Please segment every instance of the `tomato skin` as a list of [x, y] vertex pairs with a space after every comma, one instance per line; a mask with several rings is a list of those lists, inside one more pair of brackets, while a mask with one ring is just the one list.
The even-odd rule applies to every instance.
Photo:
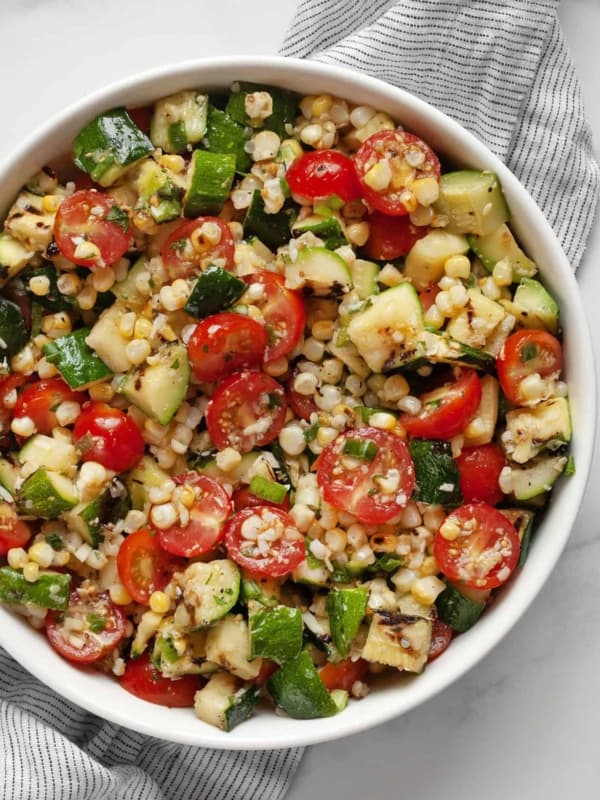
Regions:
[[174, 555], [190, 558], [196, 557], [212, 550], [223, 537], [225, 522], [232, 510], [232, 503], [227, 493], [221, 484], [214, 479], [194, 472], [174, 477], [174, 482], [178, 485], [186, 485], [193, 488], [197, 497], [195, 504], [189, 509], [190, 518], [187, 525], [174, 525], [166, 529], [154, 528], [160, 545], [164, 550]]
[[157, 538], [148, 528], [143, 528], [128, 535], [121, 544], [117, 556], [117, 569], [122, 583], [134, 601], [147, 605], [153, 592], [161, 590], [169, 583], [173, 572], [185, 566], [185, 561], [172, 555], [161, 548]]
[[[234, 374], [224, 380], [213, 393], [206, 410], [206, 422], [209, 435], [219, 450], [230, 446], [242, 453], [250, 452], [254, 447], [261, 447], [274, 440], [283, 426], [285, 419], [287, 404], [283, 387], [271, 377], [260, 372], [248, 370]], [[258, 423], [262, 419], [270, 419], [270, 426], [253, 433], [245, 433], [246, 429], [252, 424]]]
[[419, 298], [423, 307], [424, 312], [428, 311], [434, 304], [437, 296], [441, 290], [437, 283], [419, 292]]
[[255, 303], [262, 313], [268, 338], [264, 359], [267, 363], [287, 354], [293, 350], [299, 341], [304, 331], [306, 318], [304, 303], [300, 294], [285, 287], [285, 281], [283, 277], [274, 273], [264, 271], [243, 277], [247, 285], [262, 284], [265, 297], [262, 301]]
[[504, 495], [499, 485], [499, 479], [501, 471], [507, 465], [504, 453], [500, 447], [493, 443], [480, 446], [463, 448], [460, 456], [455, 459], [460, 473], [460, 485], [465, 503], [480, 501], [495, 505], [503, 499]]
[[[107, 194], [91, 189], [80, 189], [64, 200], [59, 207], [56, 215], [54, 227], [54, 238], [62, 254], [72, 262], [91, 269], [104, 267], [113, 264], [126, 253], [133, 241], [128, 221], [125, 228], [120, 224], [106, 218], [116, 205], [115, 201]], [[90, 242], [98, 247], [100, 255], [94, 258], [83, 258], [75, 256], [78, 243], [84, 240]]]
[[363, 248], [364, 253], [369, 259], [389, 261], [405, 256], [417, 241], [427, 234], [430, 229], [426, 226], [416, 226], [411, 223], [408, 216], [391, 218], [387, 215], [375, 210], [367, 219], [369, 226], [369, 238]]
[[82, 403], [87, 396], [85, 393], [73, 391], [61, 378], [52, 378], [38, 381], [28, 385], [19, 395], [13, 411], [13, 420], [26, 416], [32, 419], [38, 433], [50, 435], [53, 429], [59, 426], [55, 411], [62, 402], [73, 402]]
[[186, 708], [193, 707], [195, 694], [203, 687], [205, 682], [199, 675], [187, 675], [174, 679], [164, 677], [152, 664], [148, 654], [144, 653], [138, 657], [127, 662], [124, 674], [120, 677], [119, 682], [122, 688], [144, 701], [171, 708]]
[[361, 188], [356, 176], [352, 159], [337, 151], [333, 150], [316, 150], [305, 153], [291, 164], [287, 171], [286, 177], [291, 193], [297, 197], [312, 200], [337, 194], [344, 202], [349, 202], [360, 198], [362, 194]]
[[[125, 634], [127, 619], [122, 609], [111, 601], [107, 591], [88, 597], [83, 591], [75, 589], [70, 596], [68, 610], [63, 613], [50, 611], [46, 618], [46, 634], [53, 648], [66, 659], [74, 663], [87, 664], [97, 661], [115, 649]], [[86, 625], [80, 635], [83, 639], [81, 647], [74, 646], [69, 639], [73, 632], [64, 629], [63, 616], [75, 617], [83, 620]], [[89, 626], [90, 615], [106, 625], [101, 631], [94, 632]]]
[[0, 378], [0, 447], [4, 448], [8, 447], [10, 427], [10, 422], [13, 412], [4, 402], [12, 392], [20, 387], [25, 383], [27, 379], [25, 375], [13, 373]]
[[499, 381], [503, 392], [510, 402], [515, 405], [521, 405], [524, 401], [520, 391], [520, 386], [522, 379], [536, 372], [543, 378], [554, 374], [558, 377], [562, 369], [563, 357], [561, 344], [553, 335], [545, 331], [530, 329], [521, 329], [510, 335], [506, 340], [496, 360], [496, 365]]
[[198, 323], [188, 342], [188, 352], [192, 368], [197, 379], [202, 382], [213, 383], [244, 368], [258, 367], [262, 362], [267, 344], [267, 335], [264, 327], [255, 320], [240, 314], [224, 312], [207, 317]]
[[116, 472], [125, 472], [134, 466], [143, 456], [145, 445], [142, 435], [134, 421], [123, 412], [101, 402], [88, 402], [84, 406], [81, 414], [75, 424], [73, 432], [74, 441], [89, 440], [89, 446], [85, 447], [81, 457], [83, 461], [95, 461]]
[[[184, 222], [169, 235], [162, 248], [161, 253], [164, 265], [171, 279], [189, 277], [202, 271], [211, 263], [215, 263], [227, 270], [231, 270], [234, 264], [235, 246], [231, 230], [225, 222], [217, 217], [204, 216]], [[205, 223], [210, 223], [218, 227], [221, 237], [217, 244], [213, 244], [197, 236], [190, 238]], [[197, 242], [197, 246], [192, 245], [195, 238]]]
[[[356, 516], [359, 520], [368, 524], [377, 524], [386, 522], [397, 516], [408, 501], [412, 493], [415, 481], [414, 466], [406, 443], [393, 433], [374, 428], [364, 427], [349, 431], [339, 436], [323, 450], [317, 461], [317, 480], [324, 499], [332, 505]], [[375, 444], [378, 450], [373, 461], [358, 461], [361, 465], [355, 468], [344, 466], [348, 457], [342, 454], [348, 440], [367, 440]], [[391, 498], [380, 491], [374, 479], [387, 473], [391, 469], [398, 470], [400, 477], [398, 487]]]
[[439, 618], [434, 618], [432, 626], [432, 630], [431, 643], [427, 663], [430, 663], [439, 657], [448, 647], [453, 639], [454, 633], [453, 629]]
[[415, 179], [432, 177], [439, 181], [441, 170], [439, 160], [431, 148], [414, 134], [397, 130], [384, 130], [371, 135], [361, 146], [355, 156], [355, 168], [365, 198], [372, 208], [390, 216], [403, 216], [409, 213], [402, 199], [402, 193], [408, 188], [404, 185], [394, 187], [393, 180], [389, 188], [380, 193], [368, 186], [364, 178], [374, 164], [383, 159], [388, 160], [393, 171], [398, 159], [406, 166], [405, 154], [408, 149], [420, 150], [424, 155], [424, 159], [420, 167], [412, 169]]
[[[272, 506], [263, 505], [243, 509], [235, 514], [229, 521], [225, 529], [224, 541], [228, 554], [237, 564], [251, 572], [262, 577], [281, 577], [290, 573], [305, 559], [306, 555], [304, 540], [290, 516], [284, 511]], [[267, 554], [254, 555], [251, 551], [252, 543], [242, 535], [243, 524], [250, 518], [256, 516], [272, 521], [279, 526], [284, 526], [284, 535], [270, 544], [270, 548]]]
[[427, 393], [421, 397], [422, 408], [416, 415], [403, 413], [400, 418], [400, 422], [411, 436], [435, 439], [450, 439], [461, 433], [476, 413], [481, 399], [481, 382], [475, 370], [464, 369], [456, 381]]
[[325, 686], [329, 691], [340, 689], [350, 692], [355, 681], [364, 681], [369, 669], [369, 663], [361, 658], [354, 661], [350, 659], [346, 659], [336, 663], [329, 662], [319, 670], [319, 675]]
[[[475, 589], [493, 589], [506, 582], [518, 564], [520, 545], [518, 535], [514, 527], [501, 512], [486, 503], [479, 502], [465, 504], [451, 512], [435, 535], [433, 543], [433, 554], [443, 574], [452, 581], [457, 581]], [[441, 531], [448, 522], [457, 524], [461, 532], [456, 538], [449, 540], [442, 535]]]
[[28, 524], [18, 518], [15, 507], [6, 502], [0, 502], [0, 556], [6, 555], [11, 548], [23, 547], [31, 538], [32, 534]]
[[127, 113], [136, 126], [144, 132], [148, 133], [150, 129], [150, 125], [154, 110], [152, 105], [145, 106], [140, 106], [132, 108], [127, 108]]
[[289, 493], [281, 504], [266, 500], [252, 493], [248, 485], [242, 485], [233, 492], [232, 499], [233, 504], [236, 511], [240, 511], [245, 508], [253, 508], [264, 505], [282, 509], [287, 512], [290, 508]]

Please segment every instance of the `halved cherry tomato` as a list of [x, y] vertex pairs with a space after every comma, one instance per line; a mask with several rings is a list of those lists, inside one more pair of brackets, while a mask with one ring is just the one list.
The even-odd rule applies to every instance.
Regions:
[[255, 683], [260, 687], [264, 686], [269, 678], [275, 673], [280, 666], [275, 662], [267, 659], [263, 659], [260, 671], [258, 675], [255, 679]]
[[[114, 650], [124, 636], [127, 620], [124, 611], [112, 602], [107, 592], [89, 595], [83, 589], [75, 589], [70, 596], [68, 608], [65, 612], [50, 611], [46, 618], [46, 633], [52, 647], [69, 661], [84, 664], [95, 662]], [[76, 620], [82, 628], [69, 625], [69, 620]]]
[[[414, 134], [398, 130], [386, 130], [375, 133], [364, 142], [355, 155], [355, 167], [362, 189], [364, 197], [373, 208], [390, 216], [402, 216], [409, 213], [404, 201], [404, 192], [410, 192], [413, 181], [428, 177], [438, 180], [441, 172], [439, 160], [431, 148]], [[365, 180], [366, 175], [373, 166], [383, 160], [387, 161], [392, 173], [392, 177], [388, 187], [380, 192], [371, 188]], [[412, 166], [415, 162], [419, 162], [416, 166]]]
[[563, 360], [561, 343], [553, 335], [545, 331], [529, 329], [524, 329], [516, 332], [507, 338], [497, 358], [496, 364], [499, 381], [503, 392], [511, 403], [519, 406], [524, 400], [520, 391], [521, 380], [536, 372], [542, 377], [553, 375], [559, 376]]
[[319, 409], [316, 404], [312, 395], [302, 395], [294, 389], [294, 384], [295, 378], [299, 373], [299, 369], [295, 368], [290, 377], [287, 390], [287, 398], [290, 406], [296, 415], [309, 422], [313, 413], [318, 413]]
[[500, 447], [492, 442], [484, 445], [464, 448], [456, 461], [460, 474], [460, 485], [464, 502], [468, 503], [480, 501], [495, 505], [503, 499], [504, 495], [499, 485], [499, 479], [501, 471], [506, 465], [505, 455]]
[[317, 150], [305, 153], [291, 164], [287, 171], [286, 179], [293, 195], [300, 199], [312, 200], [329, 196], [336, 195], [346, 202], [358, 199], [362, 196], [361, 188], [355, 173], [353, 162], [350, 158], [335, 150]]
[[206, 317], [197, 324], [188, 342], [188, 352], [193, 372], [199, 381], [210, 383], [216, 382], [227, 376], [244, 368], [257, 367], [261, 365], [267, 344], [267, 334], [263, 325], [245, 315], [225, 312]]
[[229, 556], [242, 567], [257, 575], [272, 577], [281, 577], [293, 571], [306, 557], [304, 538], [289, 515], [283, 511], [274, 507], [265, 505], [244, 509], [236, 513], [227, 524], [224, 536], [224, 542]]
[[146, 105], [127, 109], [128, 114], [137, 127], [141, 129], [143, 132], [148, 133], [150, 129], [150, 124], [154, 111], [152, 105]]
[[416, 226], [411, 223], [408, 216], [392, 218], [388, 215], [375, 211], [367, 219], [369, 226], [369, 237], [363, 249], [366, 256], [372, 259], [390, 261], [406, 255], [417, 241], [424, 236], [430, 229], [426, 226]]
[[201, 272], [212, 263], [229, 271], [233, 266], [235, 246], [231, 230], [227, 224], [219, 218], [206, 216], [184, 222], [170, 234], [163, 245], [161, 253], [163, 262], [171, 279], [188, 277]]
[[11, 548], [23, 547], [31, 538], [32, 534], [28, 525], [23, 521], [19, 519], [15, 507], [6, 502], [0, 502], [0, 555], [6, 555]]
[[171, 554], [192, 558], [210, 552], [222, 538], [225, 522], [232, 511], [232, 503], [227, 493], [221, 484], [213, 479], [195, 472], [177, 476], [173, 479], [177, 485], [190, 487], [197, 497], [189, 512], [189, 521], [185, 524], [177, 524], [165, 529], [155, 529], [161, 547]]
[[38, 433], [50, 435], [53, 429], [59, 426], [55, 411], [64, 402], [73, 402], [82, 403], [86, 398], [85, 393], [73, 391], [61, 378], [51, 378], [38, 381], [28, 385], [19, 395], [13, 411], [13, 419], [18, 419], [22, 417], [28, 417], [33, 420]]
[[0, 378], [0, 447], [6, 447], [10, 430], [10, 422], [12, 415], [12, 407], [10, 407], [13, 400], [11, 397], [13, 390], [16, 390], [25, 383], [27, 379], [25, 375], [14, 373]]
[[263, 288], [263, 299], [252, 302], [261, 310], [267, 334], [268, 342], [264, 357], [265, 362], [269, 362], [292, 351], [300, 339], [304, 331], [306, 315], [303, 300], [298, 293], [285, 287], [284, 277], [271, 272], [265, 271], [246, 276], [244, 280], [250, 285], [260, 284]]
[[121, 687], [137, 697], [147, 702], [171, 708], [184, 708], [193, 707], [195, 695], [206, 683], [200, 675], [186, 675], [173, 679], [165, 677], [152, 664], [148, 654], [144, 652], [141, 656], [128, 661], [124, 673], [119, 680]]
[[[398, 515], [410, 499], [415, 483], [414, 466], [405, 442], [393, 433], [375, 428], [365, 427], [347, 432], [339, 436], [323, 450], [317, 461], [317, 478], [323, 497], [328, 503], [357, 517], [360, 521], [370, 524], [383, 523]], [[371, 461], [345, 454], [344, 450], [349, 442], [370, 443], [376, 451]]]
[[475, 370], [464, 369], [456, 381], [446, 384], [421, 396], [421, 410], [416, 414], [403, 413], [400, 418], [401, 423], [411, 436], [437, 439], [450, 439], [462, 432], [477, 411], [481, 398], [481, 382]]
[[108, 469], [123, 473], [131, 468], [143, 457], [145, 444], [141, 432], [131, 417], [119, 410], [101, 402], [88, 402], [84, 406], [81, 414], [75, 424], [73, 432], [74, 440], [82, 451], [82, 460], [98, 462]]
[[206, 425], [211, 438], [218, 450], [230, 446], [242, 453], [250, 452], [254, 447], [261, 447], [275, 440], [284, 424], [287, 406], [284, 389], [279, 383], [269, 376], [256, 371], [244, 371], [233, 375], [223, 381], [215, 391], [210, 400], [206, 412]]
[[432, 629], [431, 642], [427, 662], [430, 663], [439, 657], [448, 647], [452, 640], [454, 633], [453, 629], [439, 618], [434, 618], [432, 625]]
[[263, 505], [271, 506], [286, 511], [290, 509], [289, 493], [281, 503], [276, 503], [265, 499], [251, 492], [248, 485], [242, 485], [233, 492], [232, 499], [235, 510], [239, 511], [245, 508], [252, 508]]
[[434, 304], [437, 296], [441, 290], [438, 284], [434, 284], [419, 292], [419, 298], [425, 312], [429, 310]]
[[138, 603], [148, 604], [151, 594], [155, 591], [161, 590], [167, 585], [175, 571], [185, 566], [185, 561], [168, 553], [160, 547], [157, 536], [145, 527], [130, 534], [122, 542], [117, 555], [117, 567], [120, 579], [130, 596]]
[[[501, 512], [486, 503], [469, 503], [458, 508], [449, 515], [435, 535], [433, 545], [433, 553], [442, 573], [452, 581], [459, 581], [470, 587], [481, 589], [493, 589], [506, 582], [516, 567], [519, 559], [520, 542], [515, 528]], [[458, 535], [454, 536], [455, 530], [450, 532], [453, 538], [447, 538], [446, 527], [458, 529]]]
[[363, 681], [368, 673], [369, 663], [361, 658], [354, 661], [350, 659], [346, 659], [336, 663], [329, 662], [319, 670], [319, 675], [325, 686], [329, 691], [340, 689], [351, 692], [352, 687], [356, 681]]
[[[54, 227], [54, 238], [62, 254], [70, 261], [81, 266], [92, 268], [101, 268], [115, 263], [130, 247], [132, 240], [128, 216], [122, 208], [118, 210], [115, 201], [105, 193], [90, 189], [81, 189], [65, 199], [57, 210]], [[86, 257], [77, 254], [77, 248], [86, 242], [95, 245], [100, 254]]]

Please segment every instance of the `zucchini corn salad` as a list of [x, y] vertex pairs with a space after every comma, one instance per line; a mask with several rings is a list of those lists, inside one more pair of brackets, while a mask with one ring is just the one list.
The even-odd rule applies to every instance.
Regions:
[[351, 698], [363, 698], [380, 672], [419, 673], [473, 623], [525, 559], [536, 522], [558, 477], [574, 468], [566, 452], [571, 434], [557, 304], [537, 278], [538, 268], [514, 238], [499, 178], [490, 172], [443, 169], [433, 149], [386, 114], [327, 94], [300, 97], [279, 88], [236, 83], [223, 95], [184, 90], [145, 108], [114, 108], [93, 119], [76, 135], [70, 157], [45, 168], [27, 182], [9, 210], [0, 237], [0, 434], [0, 600], [41, 631], [65, 659], [115, 676], [126, 690], [151, 703], [193, 708], [200, 719], [228, 732], [266, 702], [296, 719], [336, 715]]

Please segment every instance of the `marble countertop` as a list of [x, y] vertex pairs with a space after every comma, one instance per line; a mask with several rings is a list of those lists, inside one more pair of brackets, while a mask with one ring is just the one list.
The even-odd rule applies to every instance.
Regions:
[[[398, 796], [418, 800], [436, 797], [499, 800], [508, 797], [531, 800], [565, 797], [597, 798], [600, 761], [598, 754], [597, 720], [600, 713], [600, 568], [600, 524], [593, 491], [600, 479], [600, 459], [596, 458], [587, 494], [567, 548], [549, 582], [520, 622], [489, 656], [451, 687], [410, 714], [358, 736], [309, 748], [288, 795], [289, 800], [304, 800], [322, 795], [324, 787], [329, 800], [367, 796], [376, 799]], [[221, 0], [213, 5], [192, 0], [102, 0], [0, 0], [0, 64], [4, 111], [0, 128], [0, 152], [6, 153], [52, 112], [118, 77], [172, 61], [233, 53], [274, 54], [296, 7], [296, 0]], [[600, 0], [564, 0], [559, 14], [582, 81], [587, 112], [600, 146], [600, 95], [597, 90], [597, 48], [590, 31], [600, 31]], [[594, 341], [600, 340], [600, 315], [596, 312], [600, 289], [600, 232], [597, 225], [579, 274]]]

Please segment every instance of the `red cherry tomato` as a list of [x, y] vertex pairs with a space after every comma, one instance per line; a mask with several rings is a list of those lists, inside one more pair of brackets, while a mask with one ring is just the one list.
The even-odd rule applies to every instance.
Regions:
[[[115, 202], [109, 195], [95, 190], [81, 189], [63, 201], [57, 210], [54, 227], [54, 238], [62, 254], [70, 261], [81, 266], [92, 268], [101, 268], [114, 263], [126, 253], [132, 243], [132, 235], [129, 229], [129, 218], [122, 208], [118, 210]], [[100, 254], [86, 257], [76, 255], [77, 248], [85, 241], [95, 245]], [[111, 219], [113, 215], [118, 219]]]
[[219, 218], [206, 216], [184, 222], [169, 235], [164, 244], [161, 253], [163, 262], [171, 279], [188, 277], [201, 272], [212, 263], [229, 271], [233, 267], [235, 248], [234, 240], [229, 225]]
[[456, 461], [460, 474], [460, 485], [464, 502], [468, 503], [480, 501], [495, 505], [503, 499], [504, 495], [499, 485], [499, 479], [501, 471], [506, 465], [505, 455], [500, 447], [493, 443], [480, 446], [464, 448]]
[[173, 573], [179, 569], [184, 568], [185, 562], [181, 559], [175, 557], [161, 548], [157, 538], [150, 530], [144, 528], [128, 535], [121, 544], [117, 556], [117, 569], [122, 583], [133, 600], [139, 603], [148, 604], [151, 594], [155, 591], [162, 590], [169, 582]]
[[424, 312], [428, 311], [435, 302], [437, 296], [441, 290], [438, 284], [434, 284], [419, 292], [419, 298], [423, 307]]
[[6, 555], [11, 548], [23, 547], [31, 538], [32, 534], [27, 524], [18, 518], [15, 508], [7, 502], [0, 502], [0, 556]]
[[284, 278], [274, 273], [264, 271], [244, 277], [244, 281], [250, 285], [260, 284], [263, 288], [263, 299], [254, 303], [260, 310], [263, 317], [268, 338], [268, 342], [264, 357], [264, 362], [269, 362], [289, 353], [295, 348], [304, 331], [306, 317], [303, 300], [298, 293], [286, 288]]
[[290, 509], [289, 493], [281, 503], [277, 503], [270, 501], [264, 499], [251, 492], [248, 485], [242, 485], [233, 492], [232, 499], [236, 511], [240, 511], [245, 508], [253, 508], [259, 506], [270, 506], [287, 511]]
[[346, 202], [358, 199], [362, 196], [361, 188], [355, 173], [353, 162], [350, 158], [335, 150], [319, 150], [305, 153], [291, 164], [287, 171], [286, 177], [291, 193], [299, 198], [311, 200], [336, 195]]
[[342, 689], [350, 693], [353, 685], [356, 681], [363, 681], [368, 673], [369, 666], [368, 662], [362, 659], [355, 660], [347, 659], [334, 664], [329, 662], [319, 670], [319, 675], [326, 688], [330, 691], [337, 689]]
[[128, 108], [127, 112], [131, 119], [143, 132], [148, 133], [150, 129], [150, 125], [154, 110], [152, 105], [145, 106], [141, 106], [133, 108]]
[[4, 377], [0, 377], [0, 447], [7, 448], [8, 436], [10, 429], [10, 421], [13, 413], [10, 407], [12, 400], [8, 401], [14, 389], [15, 391], [26, 382], [26, 376], [19, 374], [11, 374]]
[[[405, 442], [393, 433], [374, 428], [364, 427], [347, 432], [339, 436], [323, 450], [317, 461], [317, 478], [323, 497], [328, 503], [353, 515], [363, 522], [370, 524], [384, 523], [397, 515], [410, 499], [415, 483], [414, 466]], [[349, 442], [370, 443], [377, 449], [372, 460], [356, 458], [343, 452]], [[397, 485], [390, 491], [377, 480], [382, 478]]]
[[190, 487], [197, 497], [189, 512], [189, 522], [185, 524], [177, 524], [165, 529], [155, 529], [160, 546], [169, 553], [190, 558], [196, 557], [212, 550], [221, 539], [224, 531], [224, 525], [232, 510], [232, 502], [222, 485], [212, 478], [192, 472], [173, 478], [177, 485]]
[[475, 370], [465, 369], [457, 380], [425, 394], [420, 398], [422, 406], [420, 411], [414, 415], [406, 413], [401, 415], [400, 422], [411, 436], [438, 439], [450, 439], [462, 432], [477, 411], [481, 398], [481, 382]]
[[366, 256], [371, 259], [389, 261], [399, 258], [407, 254], [418, 240], [424, 236], [430, 229], [426, 226], [416, 226], [411, 223], [408, 216], [392, 218], [388, 215], [375, 211], [368, 217], [369, 229], [369, 237], [363, 249]]
[[275, 507], [265, 505], [244, 509], [236, 513], [227, 524], [224, 536], [224, 542], [229, 556], [242, 567], [260, 576], [281, 577], [290, 573], [306, 558], [304, 539], [287, 513]]
[[430, 663], [436, 659], [447, 649], [451, 642], [454, 634], [453, 629], [448, 625], [436, 617], [432, 624], [432, 631], [431, 642], [427, 662]]
[[300, 373], [297, 367], [293, 371], [288, 383], [287, 398], [290, 406], [296, 415], [309, 422], [313, 413], [318, 413], [319, 409], [316, 404], [312, 395], [302, 395], [294, 389], [294, 385], [295, 377]]
[[193, 372], [199, 381], [210, 383], [216, 382], [227, 376], [244, 368], [257, 367], [261, 365], [267, 344], [267, 334], [265, 328], [255, 320], [241, 314], [231, 313], [220, 313], [208, 317], [199, 322], [188, 341], [188, 352]]
[[124, 472], [130, 469], [140, 460], [144, 453], [144, 441], [141, 433], [134, 421], [123, 412], [104, 403], [98, 402], [89, 402], [84, 405], [82, 412], [75, 424], [73, 432], [74, 440], [82, 450], [82, 460], [98, 462], [108, 469], [118, 472]]
[[199, 675], [186, 675], [173, 679], [165, 677], [152, 664], [148, 654], [144, 653], [140, 656], [127, 662], [125, 670], [119, 681], [122, 688], [144, 701], [171, 708], [186, 708], [193, 707], [195, 695], [204, 685], [204, 681]]
[[[520, 542], [515, 528], [500, 511], [485, 503], [470, 503], [457, 508], [446, 519], [434, 537], [433, 553], [442, 573], [452, 581], [459, 581], [470, 587], [481, 589], [493, 589], [506, 582], [516, 567], [519, 559]], [[458, 536], [449, 539], [443, 534], [447, 526], [458, 528]]]
[[[357, 152], [355, 158], [355, 167], [362, 189], [364, 197], [373, 208], [390, 216], [402, 216], [409, 213], [403, 199], [403, 193], [410, 190], [413, 181], [421, 178], [432, 177], [438, 180], [441, 172], [439, 160], [431, 148], [414, 134], [397, 130], [386, 130], [375, 133], [364, 142]], [[380, 193], [371, 188], [365, 180], [365, 176], [374, 165], [383, 160], [387, 161], [392, 173], [392, 178], [388, 187]], [[420, 164], [414, 167], [410, 164], [421, 158]]]
[[267, 659], [263, 659], [260, 671], [257, 677], [254, 679], [256, 684], [260, 687], [264, 686], [269, 678], [275, 673], [280, 666], [275, 662]]
[[[89, 595], [79, 588], [71, 593], [67, 610], [63, 612], [50, 611], [46, 618], [46, 633], [52, 647], [66, 659], [73, 662], [84, 664], [95, 662], [114, 650], [124, 636], [127, 621], [123, 610], [112, 602], [107, 592]], [[83, 629], [75, 628], [67, 623], [71, 620], [76, 620]]]
[[206, 422], [208, 431], [213, 442], [219, 450], [230, 446], [242, 453], [246, 453], [257, 447], [262, 447], [275, 439], [283, 426], [285, 419], [287, 404], [283, 387], [271, 377], [256, 371], [244, 371], [233, 375], [223, 381], [215, 391], [210, 400], [206, 412]]
[[53, 429], [59, 426], [55, 411], [62, 402], [73, 402], [82, 403], [87, 396], [81, 392], [74, 392], [61, 378], [52, 378], [50, 379], [37, 381], [27, 386], [20, 394], [13, 411], [13, 419], [28, 417], [33, 420], [38, 433], [50, 435]]
[[563, 359], [561, 343], [551, 334], [540, 330], [523, 329], [516, 332], [507, 338], [497, 358], [496, 364], [499, 381], [503, 392], [511, 403], [519, 406], [526, 398], [522, 397], [520, 390], [521, 383], [524, 378], [534, 373], [538, 373], [542, 377], [560, 374]]

